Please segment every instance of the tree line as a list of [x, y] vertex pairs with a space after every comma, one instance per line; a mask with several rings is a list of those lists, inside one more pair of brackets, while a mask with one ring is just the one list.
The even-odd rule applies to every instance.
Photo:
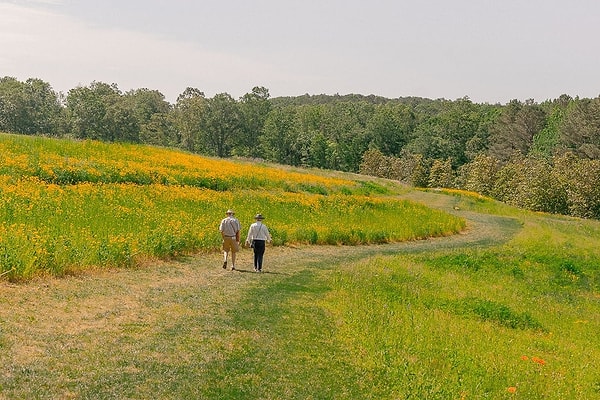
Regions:
[[0, 79], [0, 131], [24, 134], [137, 143], [174, 147], [209, 156], [253, 158], [289, 165], [356, 172], [398, 180], [420, 187], [446, 187], [471, 190], [527, 209], [600, 219], [600, 98], [574, 98], [567, 95], [542, 102], [512, 100], [506, 104], [477, 104], [466, 97], [454, 100], [405, 97], [392, 99], [370, 95], [311, 95], [271, 98], [267, 88], [257, 86], [237, 100], [225, 92], [208, 97], [198, 88], [186, 88], [171, 105], [158, 90], [139, 89], [122, 92], [117, 85], [97, 82], [71, 89], [65, 94], [55, 92], [49, 83], [33, 78], [22, 82], [10, 76]]

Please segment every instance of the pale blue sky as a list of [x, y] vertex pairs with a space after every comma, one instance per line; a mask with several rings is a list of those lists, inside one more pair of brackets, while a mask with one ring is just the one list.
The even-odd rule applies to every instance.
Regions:
[[273, 97], [309, 94], [374, 94], [391, 98], [409, 96], [454, 99], [467, 96], [476, 102], [505, 103], [512, 99], [544, 101], [565, 94], [583, 97], [600, 96], [600, 1], [594, 0], [297, 0], [102, 0], [0, 0], [0, 76], [13, 76], [22, 81], [32, 76], [49, 82], [55, 90], [65, 92], [79, 85], [89, 85], [93, 80], [117, 84], [122, 91], [139, 88], [159, 89], [171, 103], [188, 86], [200, 89], [209, 97], [226, 91], [236, 99], [256, 86], [266, 86]]

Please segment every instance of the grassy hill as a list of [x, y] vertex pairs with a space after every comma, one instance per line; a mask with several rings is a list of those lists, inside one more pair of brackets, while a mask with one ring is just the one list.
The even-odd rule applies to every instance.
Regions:
[[[13, 219], [23, 205], [33, 186], [17, 189], [18, 184], [31, 181], [43, 189], [32, 203], [32, 210], [52, 199], [52, 194], [81, 186], [89, 191], [86, 201], [112, 205], [116, 199], [137, 199], [120, 205], [134, 208], [144, 189], [156, 188], [134, 212], [176, 204], [165, 218], [170, 219], [182, 208], [206, 214], [206, 237], [216, 235], [216, 223], [223, 211], [233, 205], [246, 221], [268, 198], [274, 205], [266, 213], [278, 236], [287, 231], [287, 239], [267, 249], [264, 274], [251, 273], [251, 251], [244, 249], [240, 255], [240, 272], [223, 271], [217, 244], [177, 249], [175, 258], [139, 257], [133, 268], [103, 269], [57, 278], [33, 274], [25, 283], [0, 282], [0, 398], [318, 399], [598, 399], [600, 395], [600, 222], [525, 212], [473, 194], [448, 190], [427, 192], [412, 190], [382, 181], [363, 182], [359, 176], [310, 173], [308, 181], [289, 178], [284, 170], [272, 170], [273, 175], [283, 177], [280, 186], [218, 190], [177, 183], [92, 182], [86, 179], [66, 185], [32, 173], [9, 174], [5, 156], [3, 163], [2, 205], [10, 198]], [[430, 230], [440, 224], [457, 224], [459, 235], [440, 229], [436, 237], [396, 233], [405, 220], [410, 227], [413, 216]], [[312, 225], [313, 234], [304, 236], [285, 223], [289, 215]], [[270, 166], [230, 163], [242, 170]], [[75, 196], [59, 204], [85, 204]], [[104, 148], [112, 155], [131, 146]], [[196, 200], [205, 189], [211, 192], [207, 200]], [[190, 198], [172, 192], [192, 190]], [[50, 219], [49, 213], [30, 221]], [[169, 226], [158, 218], [155, 226]], [[7, 236], [1, 236], [5, 253]]]
[[257, 163], [212, 159], [177, 151], [145, 146], [72, 141], [12, 135], [0, 135], [0, 274], [12, 280], [27, 279], [40, 274], [63, 275], [92, 268], [135, 266], [155, 258], [167, 258], [184, 254], [216, 251], [220, 244], [218, 225], [226, 209], [233, 208], [246, 229], [258, 211], [267, 217], [277, 245], [305, 243], [320, 244], [365, 244], [401, 241], [456, 233], [465, 227], [460, 218], [392, 197], [395, 190], [362, 178], [348, 176], [344, 178], [284, 169]]

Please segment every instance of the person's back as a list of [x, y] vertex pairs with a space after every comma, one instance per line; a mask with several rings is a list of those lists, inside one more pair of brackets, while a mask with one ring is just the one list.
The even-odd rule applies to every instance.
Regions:
[[241, 228], [240, 223], [236, 218], [231, 215], [229, 215], [222, 220], [219, 229], [225, 236], [234, 237], [238, 235]]
[[222, 237], [222, 247], [224, 254], [223, 268], [227, 269], [227, 259], [230, 252], [231, 254], [232, 270], [235, 270], [236, 253], [239, 251], [239, 245], [241, 225], [239, 221], [234, 217], [234, 213], [230, 208], [226, 213], [226, 218], [222, 219], [219, 227]]
[[270, 233], [266, 225], [262, 222], [264, 218], [261, 214], [257, 214], [255, 217], [256, 222], [250, 226], [246, 240], [247, 245], [251, 245], [254, 250], [254, 270], [258, 272], [262, 272], [262, 268], [265, 249], [265, 244], [272, 241]]

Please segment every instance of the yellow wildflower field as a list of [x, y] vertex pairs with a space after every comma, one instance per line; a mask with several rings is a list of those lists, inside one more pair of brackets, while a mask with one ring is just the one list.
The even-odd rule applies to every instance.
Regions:
[[382, 243], [453, 234], [464, 228], [464, 220], [395, 198], [382, 187], [359, 179], [344, 179], [300, 171], [288, 171], [261, 163], [212, 159], [175, 150], [134, 145], [74, 141], [0, 134], [0, 273], [3, 279], [27, 279], [37, 275], [49, 274], [58, 276], [89, 268], [118, 267], [135, 265], [150, 258], [163, 258], [198, 252], [218, 251], [220, 244], [218, 225], [226, 209], [233, 208], [245, 231], [258, 211], [265, 215], [277, 246], [295, 243], [350, 245]]

